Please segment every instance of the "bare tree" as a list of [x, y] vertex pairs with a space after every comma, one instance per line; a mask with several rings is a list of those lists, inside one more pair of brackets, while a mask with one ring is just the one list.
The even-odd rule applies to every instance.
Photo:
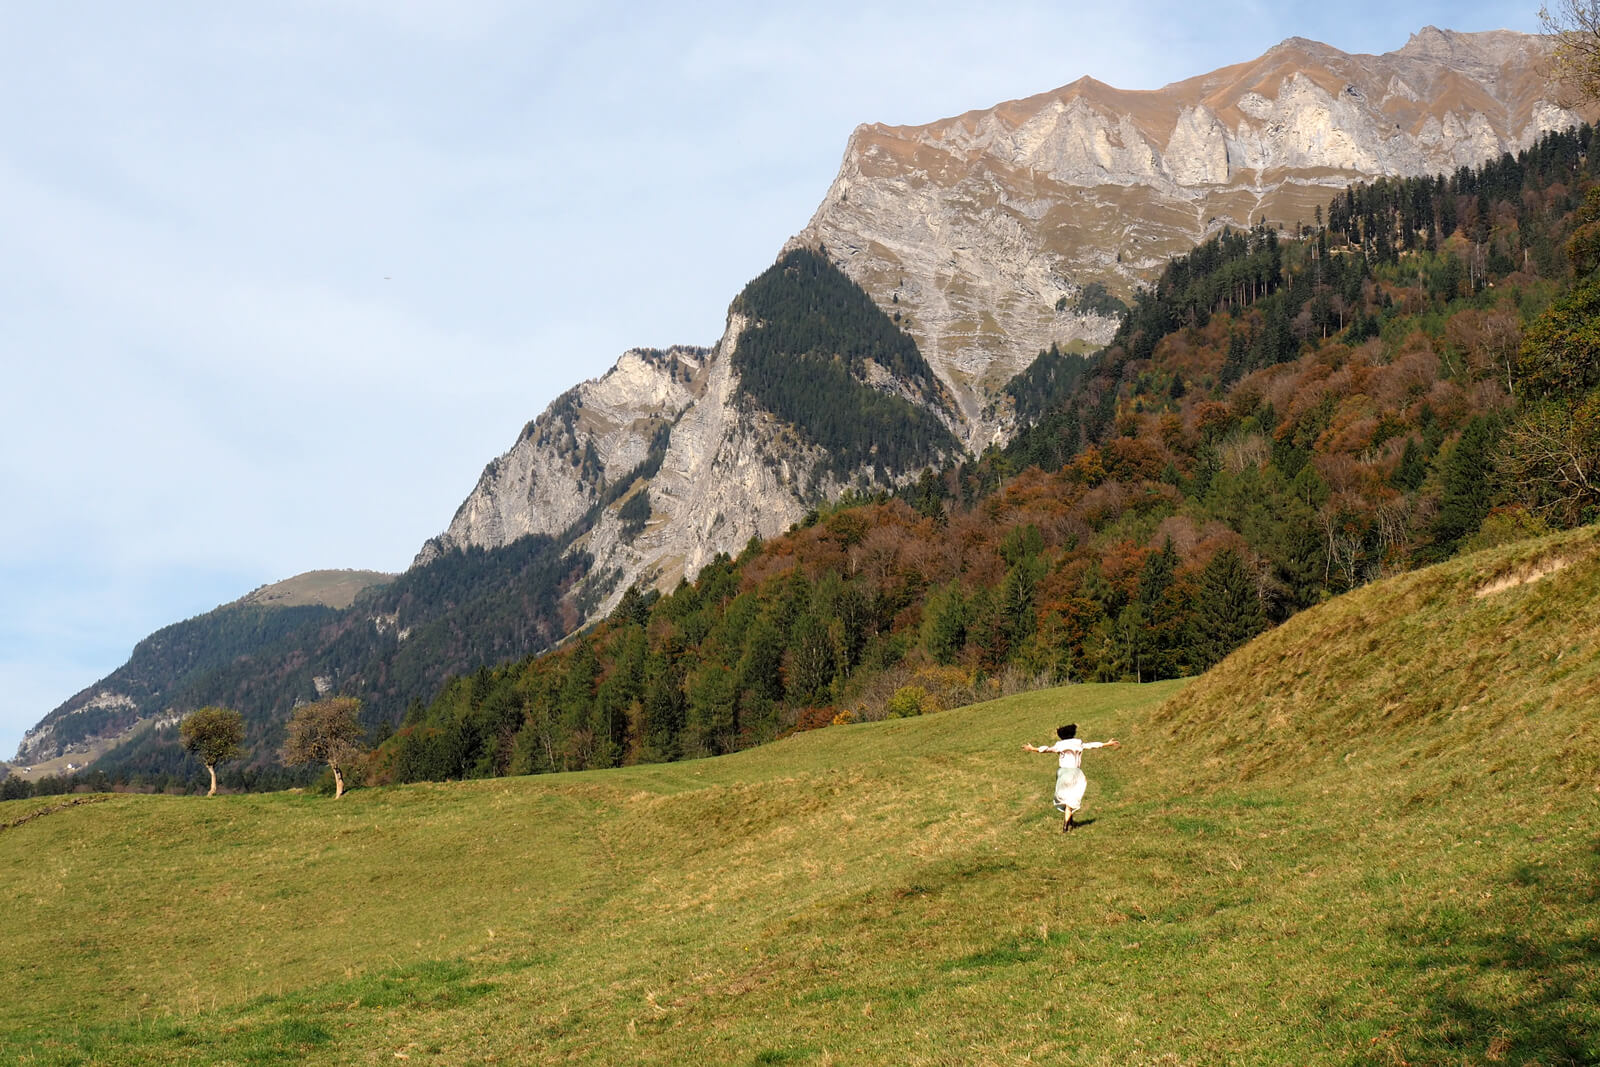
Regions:
[[357, 720], [361, 702], [354, 697], [334, 697], [307, 704], [297, 709], [288, 724], [287, 735], [281, 751], [281, 758], [286, 765], [322, 762], [329, 766], [335, 778], [336, 799], [344, 793], [344, 769], [362, 754], [365, 731]]
[[1564, 525], [1575, 525], [1600, 510], [1600, 397], [1593, 397], [1573, 409], [1547, 402], [1534, 404], [1525, 409], [1507, 430], [1506, 447], [1499, 460], [1501, 472], [1530, 511]]
[[1552, 41], [1551, 64], [1551, 80], [1559, 86], [1564, 98], [1561, 102], [1566, 106], [1600, 100], [1600, 3], [1595, 0], [1558, 0], [1553, 11], [1549, 5], [1541, 6], [1540, 17], [1546, 36]]
[[180, 725], [180, 742], [186, 750], [196, 755], [206, 767], [210, 775], [210, 787], [207, 796], [215, 795], [218, 787], [215, 767], [218, 763], [235, 759], [241, 755], [244, 732], [242, 716], [238, 711], [215, 706], [209, 706], [198, 709], [185, 718]]

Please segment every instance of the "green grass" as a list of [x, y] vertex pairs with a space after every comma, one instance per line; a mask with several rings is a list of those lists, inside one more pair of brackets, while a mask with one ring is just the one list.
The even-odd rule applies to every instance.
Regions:
[[[1497, 550], [1363, 590], [1292, 620], [1194, 683], [1070, 687], [912, 719], [827, 729], [719, 760], [569, 775], [358, 791], [339, 801], [289, 794], [202, 798], [114, 796], [1, 828], [0, 1059], [30, 1064], [492, 1062], [824, 1064], [1590, 1063], [1600, 1061], [1600, 714], [1600, 551], [1590, 531]], [[1117, 735], [1126, 747], [1088, 753], [1088, 826], [1066, 838], [1049, 803], [1054, 761], [1019, 749], [1070, 718], [1092, 739]], [[1487, 583], [1557, 556], [1569, 565], [1541, 579], [1478, 598]], [[0, 827], [59, 800], [0, 804]]]

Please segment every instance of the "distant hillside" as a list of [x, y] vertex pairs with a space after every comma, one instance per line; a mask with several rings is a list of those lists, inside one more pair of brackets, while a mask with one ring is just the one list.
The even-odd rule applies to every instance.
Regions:
[[125, 734], [137, 724], [160, 715], [197, 682], [304, 629], [335, 617], [334, 608], [313, 604], [280, 607], [237, 602], [161, 629], [138, 643], [126, 664], [54, 709], [24, 736], [14, 762], [26, 764], [42, 763], [66, 754], [87, 751], [91, 745]]
[[[246, 715], [251, 782], [264, 787], [284, 783], [279, 774], [258, 780], [253, 772], [272, 767], [283, 724], [294, 704], [336, 691], [357, 693], [365, 699], [372, 722], [398, 719], [410, 699], [426, 699], [450, 675], [550, 647], [570, 625], [560, 602], [586, 561], [548, 538], [529, 538], [499, 551], [451, 552], [429, 566], [369, 583], [370, 572], [317, 572], [267, 587], [206, 614], [163, 629], [140, 642], [127, 664], [51, 712], [23, 739], [16, 762], [40, 764], [57, 756], [97, 750], [96, 769], [124, 780], [133, 775], [163, 783], [193, 771], [192, 761], [176, 746], [175, 724], [182, 715], [208, 703], [238, 708]], [[107, 751], [107, 739], [124, 741]]]

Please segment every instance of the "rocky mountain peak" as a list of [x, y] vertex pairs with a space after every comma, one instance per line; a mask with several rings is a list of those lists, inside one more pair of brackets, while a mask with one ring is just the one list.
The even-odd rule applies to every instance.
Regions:
[[[1222, 228], [1263, 224], [1294, 230], [1351, 181], [1449, 171], [1523, 146], [1582, 117], [1552, 103], [1541, 74], [1542, 40], [1508, 31], [1466, 34], [1427, 26], [1394, 53], [1358, 56], [1307, 38], [1289, 38], [1257, 58], [1150, 90], [1123, 90], [1086, 76], [1053, 90], [914, 127], [867, 123], [852, 132], [838, 173], [811, 220], [785, 248], [821, 250], [910, 336], [942, 388], [909, 387], [878, 368], [864, 385], [925, 406], [972, 451], [1008, 438], [1013, 417], [1001, 388], [1049, 346], [1083, 350], [1108, 341], [1118, 322], [1102, 300], [1079, 303], [1091, 282], [1126, 298], [1166, 262]], [[821, 494], [843, 487], [825, 451], [741, 393], [736, 355], [749, 322], [735, 304], [726, 335], [714, 349], [627, 352], [611, 372], [559, 398], [484, 475], [445, 533], [423, 548], [419, 563], [451, 547], [500, 545], [526, 533], [556, 534], [589, 515], [582, 543], [597, 561], [588, 601], [605, 609], [632, 580], [670, 583], [693, 574], [718, 551], [737, 551], [751, 535], [780, 531]], [[631, 513], [649, 515], [642, 527], [625, 525], [620, 506], [641, 493]], [[916, 471], [862, 469], [854, 477], [910, 478]], [[645, 465], [650, 471], [618, 497], [618, 486]]]
[[1349, 54], [1309, 38], [1291, 37], [1256, 59], [1147, 91], [1121, 90], [1084, 77], [1055, 90], [920, 126], [863, 125], [851, 138], [837, 178], [797, 243], [823, 246], [881, 305], [893, 301], [923, 352], [960, 404], [967, 443], [975, 449], [1008, 434], [1007, 415], [995, 392], [1046, 347], [1102, 344], [1115, 321], [1071, 310], [1084, 285], [1097, 281], [1126, 296], [1165, 262], [1225, 226], [1246, 227], [1263, 222], [1289, 229], [1309, 221], [1335, 189], [1357, 180], [1448, 171], [1530, 145], [1541, 133], [1577, 124], [1582, 117], [1555, 104], [1542, 80], [1542, 39], [1509, 31], [1463, 33], [1427, 27], [1397, 51], [1378, 56]]

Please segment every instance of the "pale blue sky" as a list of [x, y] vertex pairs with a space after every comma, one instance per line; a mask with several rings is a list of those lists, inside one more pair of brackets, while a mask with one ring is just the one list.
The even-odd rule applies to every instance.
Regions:
[[0, 6], [0, 361], [0, 502], [0, 759], [52, 707], [121, 664], [140, 637], [274, 580], [320, 566], [402, 570], [424, 539], [442, 530], [480, 472], [559, 391], [604, 371], [627, 346], [715, 342], [730, 299], [809, 218], [836, 171], [849, 131], [860, 122], [920, 123], [1053, 88], [1087, 73], [1121, 88], [1150, 88], [1257, 55], [1287, 36], [1308, 36], [1352, 52], [1390, 51], [1423, 26], [1537, 30], [1537, 4], [1042, 3], [1004, 5], [825, 3], [762, 12], [749, 5], [524, 4], [501, 0], [296, 0], [274, 3], [21, 1]]

